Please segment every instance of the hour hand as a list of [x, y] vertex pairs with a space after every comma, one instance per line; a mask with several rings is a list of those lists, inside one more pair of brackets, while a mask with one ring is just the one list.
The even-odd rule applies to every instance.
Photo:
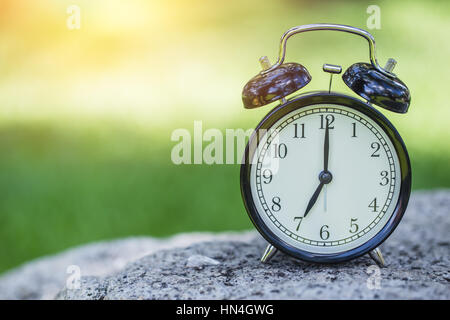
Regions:
[[317, 200], [318, 197], [325, 183], [322, 180], [319, 185], [315, 191], [308, 204], [304, 214], [304, 217], [306, 217], [309, 212], [312, 208]]

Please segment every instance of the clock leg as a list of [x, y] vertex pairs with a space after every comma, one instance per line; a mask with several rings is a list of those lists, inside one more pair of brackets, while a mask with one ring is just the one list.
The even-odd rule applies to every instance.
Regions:
[[381, 267], [385, 267], [386, 266], [385, 261], [382, 254], [380, 249], [378, 248], [375, 249], [369, 252], [369, 256]]
[[268, 262], [277, 252], [279, 250], [273, 246], [269, 244], [266, 248], [260, 260], [264, 263]]

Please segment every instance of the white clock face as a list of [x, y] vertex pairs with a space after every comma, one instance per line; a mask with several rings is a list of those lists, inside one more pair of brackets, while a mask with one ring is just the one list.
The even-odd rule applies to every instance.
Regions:
[[[328, 254], [343, 252], [360, 246], [375, 236], [386, 224], [393, 213], [398, 200], [401, 184], [401, 176], [398, 156], [391, 141], [385, 132], [369, 117], [349, 107], [332, 104], [322, 104], [302, 108], [291, 112], [277, 121], [261, 139], [257, 149], [251, 160], [250, 183], [252, 196], [257, 212], [265, 224], [279, 239], [299, 249], [313, 253]], [[320, 180], [319, 175], [324, 172], [326, 131], [328, 131], [328, 171], [332, 176], [331, 181], [324, 179]]]

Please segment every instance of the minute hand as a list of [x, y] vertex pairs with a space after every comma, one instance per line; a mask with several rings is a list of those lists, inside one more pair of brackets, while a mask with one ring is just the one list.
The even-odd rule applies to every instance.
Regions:
[[328, 170], [329, 149], [329, 132], [328, 119], [326, 122], [325, 136], [324, 143], [324, 172], [327, 172]]

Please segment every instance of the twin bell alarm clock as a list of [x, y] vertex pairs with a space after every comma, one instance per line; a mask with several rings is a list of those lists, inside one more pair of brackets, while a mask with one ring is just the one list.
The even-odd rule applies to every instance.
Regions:
[[[278, 61], [272, 66], [266, 56], [260, 59], [262, 70], [245, 85], [242, 94], [244, 108], [251, 109], [262, 107], [273, 102], [279, 102], [258, 124], [246, 147], [240, 173], [241, 191], [246, 210], [255, 227], [269, 243], [260, 261], [267, 262], [279, 250], [293, 257], [306, 261], [320, 263], [338, 263], [369, 254], [379, 265], [384, 265], [384, 259], [378, 247], [389, 237], [401, 220], [407, 207], [411, 189], [411, 168], [408, 153], [402, 138], [390, 121], [374, 107], [379, 107], [397, 113], [406, 113], [410, 104], [410, 93], [408, 88], [393, 72], [396, 61], [390, 58], [383, 69], [378, 63], [375, 54], [375, 42], [373, 36], [365, 30], [345, 25], [329, 24], [312, 24], [290, 28], [281, 38]], [[354, 63], [342, 75], [342, 80], [359, 98], [331, 91], [332, 76], [343, 73], [340, 65], [324, 64], [323, 71], [331, 74], [329, 90], [310, 92], [302, 92], [313, 77], [304, 65], [295, 62], [285, 63], [286, 42], [293, 35], [320, 30], [337, 31], [361, 36], [369, 42], [369, 62]]]

